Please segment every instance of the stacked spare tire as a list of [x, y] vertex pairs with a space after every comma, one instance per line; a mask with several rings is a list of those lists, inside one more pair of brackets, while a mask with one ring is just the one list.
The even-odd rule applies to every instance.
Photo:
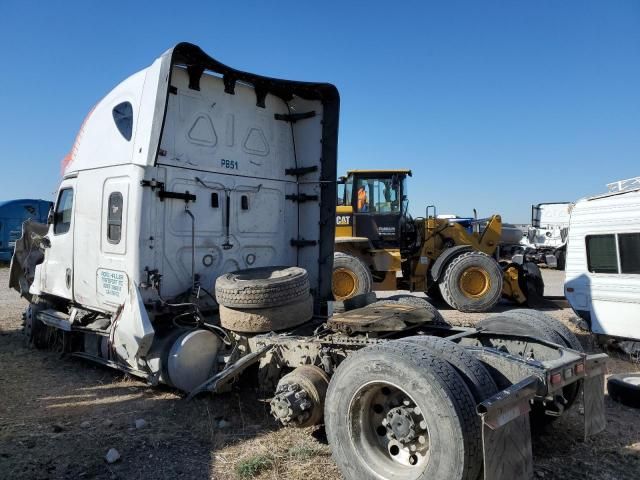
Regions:
[[310, 293], [310, 287], [308, 275], [305, 269], [298, 267], [275, 266], [247, 269], [225, 274], [217, 278], [215, 289], [216, 299], [220, 306], [220, 321], [223, 328], [242, 333], [261, 333], [288, 329], [303, 324], [313, 317], [313, 298]]

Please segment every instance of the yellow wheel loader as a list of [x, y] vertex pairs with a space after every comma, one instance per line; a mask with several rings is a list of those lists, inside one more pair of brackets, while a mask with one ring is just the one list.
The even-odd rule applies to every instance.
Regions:
[[484, 222], [475, 222], [472, 231], [450, 219], [437, 218], [434, 205], [427, 207], [424, 218], [412, 218], [408, 213], [407, 178], [411, 176], [411, 170], [354, 170], [339, 179], [336, 215], [336, 240], [332, 284], [335, 300], [344, 300], [372, 291], [404, 289], [423, 292], [440, 297], [453, 308], [465, 312], [479, 312], [491, 310], [503, 296], [519, 304], [532, 303], [542, 297], [544, 287], [539, 268], [533, 263], [518, 264], [497, 261], [497, 253], [502, 233], [501, 217], [495, 214]]

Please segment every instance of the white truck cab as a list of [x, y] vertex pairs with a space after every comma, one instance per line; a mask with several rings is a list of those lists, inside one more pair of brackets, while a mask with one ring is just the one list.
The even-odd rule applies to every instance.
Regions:
[[178, 44], [144, 70], [124, 81], [96, 105], [83, 124], [67, 163], [49, 225], [25, 222], [12, 259], [10, 285], [31, 301], [25, 316], [25, 335], [36, 348], [60, 347], [64, 353], [120, 369], [154, 384], [162, 382], [193, 395], [224, 392], [252, 364], [256, 389], [270, 397], [271, 413], [284, 426], [307, 427], [324, 422], [336, 461], [345, 478], [443, 478], [458, 480], [483, 477], [498, 480], [533, 477], [528, 411], [558, 417], [584, 392], [585, 436], [605, 428], [602, 386], [606, 355], [586, 355], [574, 335], [552, 318], [535, 311], [489, 318], [477, 328], [455, 327], [439, 321], [435, 310], [424, 299], [375, 301], [366, 294], [334, 316], [329, 310], [334, 252], [339, 96], [333, 85], [271, 79], [235, 70], [214, 60], [192, 44]]
[[[154, 370], [147, 355], [159, 334], [154, 326], [154, 304], [171, 302], [200, 288], [203, 301], [213, 303], [214, 280], [225, 272], [271, 265], [301, 266], [307, 271], [316, 314], [322, 312], [331, 296], [330, 281], [333, 255], [334, 213], [339, 95], [333, 85], [272, 79], [232, 69], [210, 57], [194, 44], [181, 43], [163, 54], [147, 68], [127, 78], [96, 104], [84, 121], [69, 155], [64, 159], [64, 174], [46, 233], [24, 235], [14, 257], [11, 283], [23, 293], [48, 302], [49, 321], [69, 330], [76, 324], [103, 338], [92, 354], [139, 371]], [[27, 255], [34, 250], [24, 243], [37, 238], [42, 255]], [[88, 315], [101, 321], [94, 325], [79, 321]]]
[[631, 183], [631, 188], [617, 188], [618, 181], [610, 193], [579, 200], [571, 210], [567, 251], [565, 294], [574, 311], [587, 322], [594, 333], [616, 337], [640, 339], [640, 182]]

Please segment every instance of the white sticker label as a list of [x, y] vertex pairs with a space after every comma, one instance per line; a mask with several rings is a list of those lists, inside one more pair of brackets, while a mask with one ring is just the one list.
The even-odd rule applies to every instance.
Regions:
[[124, 300], [128, 290], [128, 278], [124, 272], [104, 269], [98, 269], [97, 276], [97, 285], [98, 293], [106, 296], [109, 300], [116, 301], [119, 303]]

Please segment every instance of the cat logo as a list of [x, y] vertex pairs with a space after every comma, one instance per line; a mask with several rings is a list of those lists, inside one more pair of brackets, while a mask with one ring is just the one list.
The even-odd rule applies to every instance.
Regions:
[[347, 226], [351, 225], [351, 215], [337, 215], [336, 218], [336, 225]]

